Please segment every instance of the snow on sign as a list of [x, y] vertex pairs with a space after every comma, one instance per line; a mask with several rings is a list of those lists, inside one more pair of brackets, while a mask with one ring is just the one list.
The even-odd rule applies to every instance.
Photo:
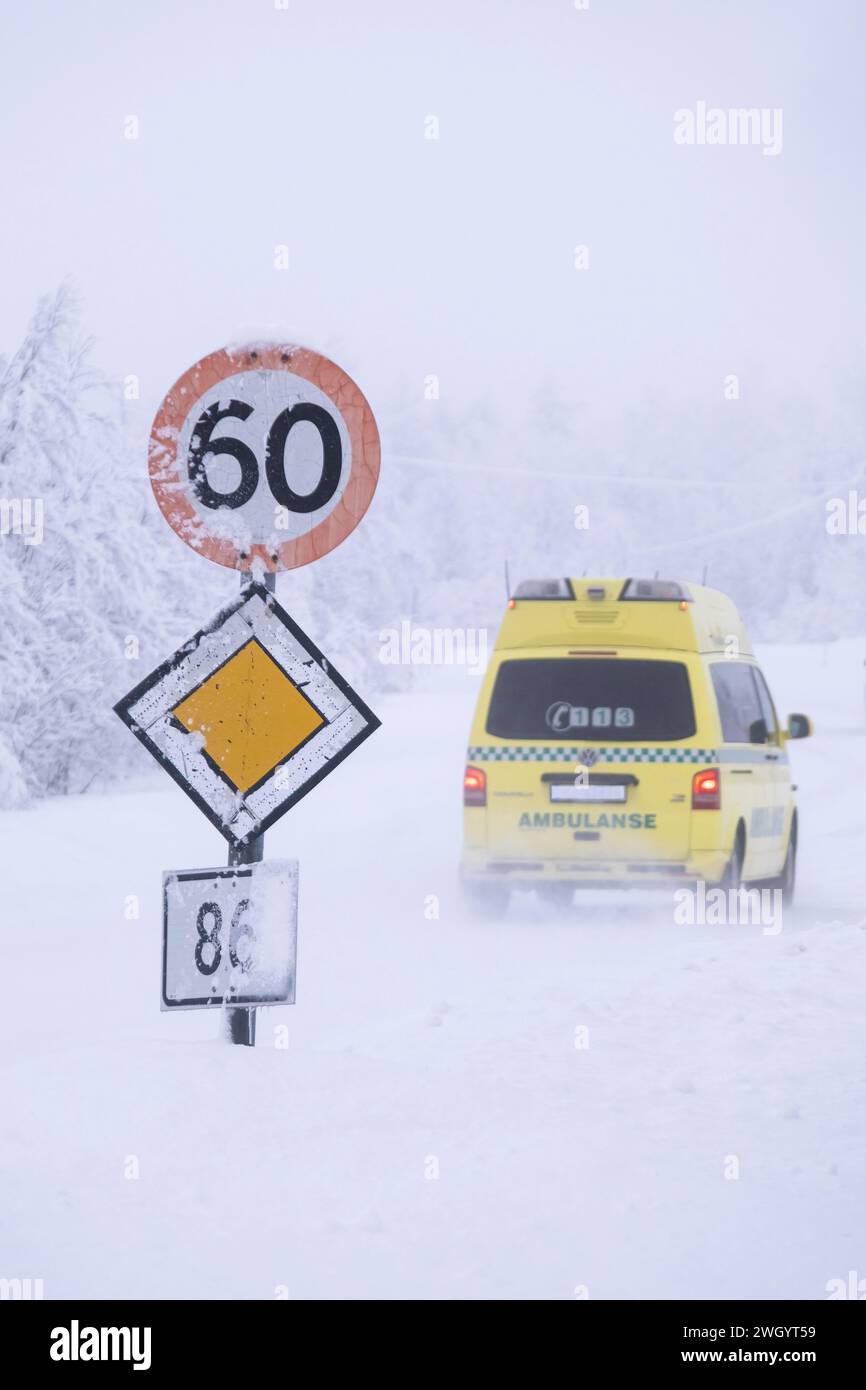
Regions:
[[334, 363], [317, 353], [295, 345], [253, 344], [217, 351], [197, 362], [170, 388], [154, 419], [149, 446], [149, 470], [156, 501], [172, 528], [192, 548], [215, 563], [242, 570], [280, 571], [304, 566], [326, 554], [343, 541], [364, 517], [377, 485], [380, 461], [379, 434], [370, 406], [356, 384]]
[[237, 598], [117, 704], [114, 710], [234, 847], [248, 846], [379, 727], [378, 719], [261, 583], [250, 583]]
[[163, 1011], [227, 1004], [250, 1008], [263, 1004], [294, 1004], [297, 942], [298, 861], [271, 861], [242, 867], [167, 872], [163, 876], [163, 947], [161, 1004]]

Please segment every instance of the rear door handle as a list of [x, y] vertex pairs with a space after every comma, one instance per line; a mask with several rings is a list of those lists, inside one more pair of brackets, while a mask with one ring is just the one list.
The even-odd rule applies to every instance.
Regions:
[[752, 775], [752, 768], [732, 768], [731, 771], [733, 775]]
[[765, 760], [778, 760], [780, 754], [776, 753], [765, 753]]

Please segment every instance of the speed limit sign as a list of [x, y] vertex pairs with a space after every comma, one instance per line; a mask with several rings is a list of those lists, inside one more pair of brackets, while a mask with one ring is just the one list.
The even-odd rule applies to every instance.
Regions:
[[160, 509], [176, 533], [197, 552], [218, 564], [245, 571], [257, 566], [271, 572], [301, 567], [329, 553], [349, 535], [365, 514], [377, 485], [380, 462], [379, 434], [370, 406], [353, 380], [334, 362], [308, 349], [294, 345], [252, 344], [214, 352], [193, 365], [169, 390], [154, 419], [148, 453], [151, 484]]

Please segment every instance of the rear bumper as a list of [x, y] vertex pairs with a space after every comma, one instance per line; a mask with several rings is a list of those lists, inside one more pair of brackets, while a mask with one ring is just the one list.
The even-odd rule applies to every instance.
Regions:
[[686, 860], [674, 861], [531, 859], [509, 859], [493, 856], [486, 851], [466, 849], [461, 864], [461, 877], [468, 882], [489, 883], [494, 881], [522, 891], [564, 883], [576, 887], [669, 887], [701, 880], [714, 885], [722, 881], [728, 858], [723, 851], [693, 851]]

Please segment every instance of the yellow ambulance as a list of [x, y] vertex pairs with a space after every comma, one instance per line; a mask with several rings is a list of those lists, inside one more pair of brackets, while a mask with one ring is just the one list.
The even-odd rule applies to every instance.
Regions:
[[511, 889], [536, 889], [554, 900], [570, 900], [575, 887], [662, 885], [696, 880], [734, 889], [747, 880], [780, 888], [787, 903], [794, 893], [798, 823], [786, 744], [813, 732], [808, 716], [793, 713], [783, 728], [735, 604], [719, 591], [667, 579], [581, 579], [532, 580], [519, 585], [509, 600], [475, 710], [464, 778], [464, 849], [460, 878], [471, 905], [494, 916], [505, 910]]

